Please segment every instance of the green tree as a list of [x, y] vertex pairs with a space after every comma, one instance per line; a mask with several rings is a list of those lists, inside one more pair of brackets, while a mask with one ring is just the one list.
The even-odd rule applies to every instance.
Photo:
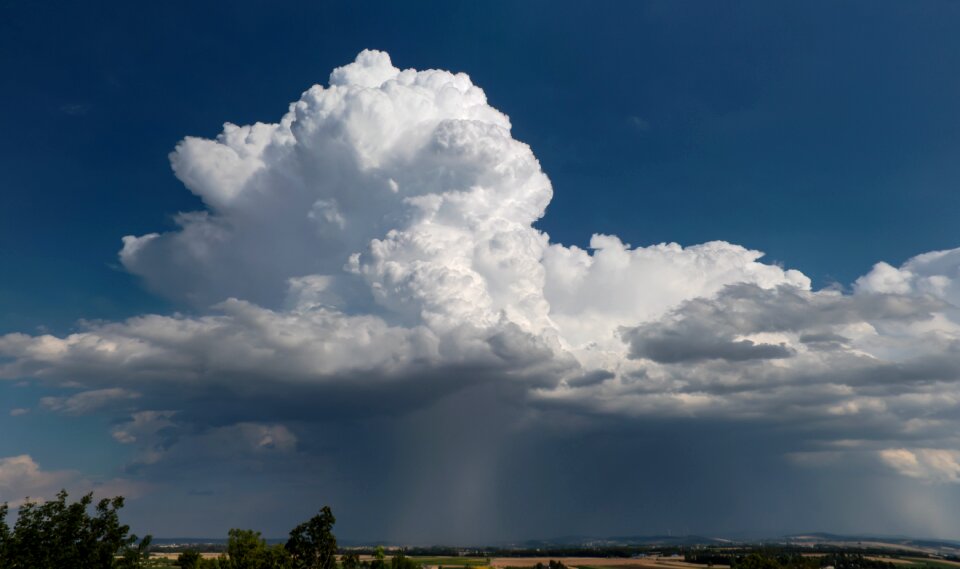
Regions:
[[319, 513], [307, 521], [296, 526], [291, 532], [285, 547], [293, 560], [293, 566], [298, 569], [336, 569], [337, 542], [332, 530], [336, 520], [329, 506], [324, 506]]
[[225, 556], [221, 556], [218, 558], [205, 558], [201, 557], [197, 566], [198, 569], [229, 569], [229, 564]]
[[263, 569], [291, 569], [294, 567], [292, 558], [283, 545], [278, 544], [270, 546], [265, 549], [260, 567]]
[[[123, 549], [121, 559], [117, 562], [117, 566], [121, 569], [141, 569], [149, 558], [149, 547], [153, 537], [148, 535], [135, 545], [132, 544], [128, 545]], [[136, 542], [136, 536], [133, 536], [133, 541]]]
[[293, 567], [291, 557], [283, 546], [277, 545], [269, 546], [259, 532], [251, 530], [231, 529], [228, 533], [227, 556], [219, 561], [220, 569], [289, 569]]
[[224, 555], [222, 555], [218, 558], [205, 558], [201, 557], [197, 566], [198, 569], [229, 569], [229, 563]]
[[266, 548], [266, 543], [259, 532], [234, 528], [228, 531], [227, 556], [230, 569], [259, 569], [261, 559]]
[[370, 564], [370, 569], [384, 569], [386, 568], [384, 547], [378, 545], [373, 559]]
[[10, 529], [6, 521], [9, 508], [7, 503], [0, 504], [0, 567], [7, 567], [9, 564], [9, 559], [7, 554], [11, 538]]
[[186, 550], [179, 555], [176, 561], [176, 565], [182, 569], [199, 569], [200, 565], [201, 557], [200, 553], [194, 550]]
[[776, 559], [761, 553], [755, 552], [735, 561], [733, 565], [733, 569], [780, 569], [780, 565]]
[[[119, 566], [128, 559], [135, 562], [145, 556], [149, 541], [149, 536], [136, 548], [137, 537], [129, 534], [129, 527], [120, 523], [118, 513], [124, 502], [122, 497], [98, 501], [91, 515], [92, 493], [85, 495], [76, 503], [67, 503], [67, 492], [61, 490], [55, 500], [40, 503], [29, 501], [20, 508], [17, 520], [12, 530], [3, 522], [0, 526], [0, 558], [5, 569], [59, 569], [69, 567], [97, 569]], [[4, 505], [0, 510], [0, 519], [4, 518], [8, 508]], [[125, 555], [123, 561], [116, 563], [117, 554]], [[141, 555], [137, 560], [131, 551]]]
[[342, 569], [360, 569], [361, 565], [359, 554], [355, 552], [349, 552], [342, 555], [341, 560], [341, 565]]
[[399, 551], [391, 559], [390, 569], [417, 569], [421, 566], [419, 565], [404, 555], [403, 551]]

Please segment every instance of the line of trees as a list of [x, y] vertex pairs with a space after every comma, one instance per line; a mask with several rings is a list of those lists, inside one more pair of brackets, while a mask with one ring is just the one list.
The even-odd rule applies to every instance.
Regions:
[[260, 533], [252, 530], [236, 529], [229, 530], [226, 553], [217, 558], [203, 558], [197, 551], [187, 550], [180, 554], [176, 564], [183, 569], [337, 569], [337, 542], [332, 530], [335, 520], [330, 507], [324, 506], [316, 516], [292, 529], [287, 544], [269, 545]]
[[831, 552], [820, 555], [805, 555], [800, 552], [780, 550], [773, 548], [765, 548], [760, 550], [747, 550], [736, 552], [727, 552], [709, 549], [688, 551], [684, 557], [687, 562], [709, 565], [729, 565], [731, 569], [818, 569], [829, 567], [836, 569], [896, 569], [892, 562], [867, 557], [859, 553], [845, 552]]
[[[120, 523], [119, 510], [125, 505], [122, 497], [101, 500], [94, 505], [92, 492], [69, 504], [67, 491], [60, 491], [54, 500], [43, 502], [28, 501], [20, 507], [15, 524], [11, 528], [6, 522], [10, 507], [5, 503], [0, 506], [0, 569], [141, 569], [149, 565], [151, 535], [140, 539], [130, 532], [130, 527]], [[183, 569], [338, 569], [338, 545], [332, 530], [336, 520], [330, 508], [325, 505], [317, 515], [293, 528], [285, 544], [269, 545], [258, 531], [239, 529], [230, 529], [226, 553], [215, 559], [205, 559], [196, 551], [186, 551], [179, 556], [176, 564]], [[340, 564], [343, 569], [418, 569], [417, 565], [400, 553], [387, 562], [381, 548], [371, 562], [361, 562], [357, 554], [345, 554]]]
[[422, 569], [419, 565], [399, 551], [388, 561], [382, 547], [378, 547], [371, 560], [362, 562], [357, 552], [345, 552], [338, 561], [336, 540], [331, 530], [335, 520], [329, 508], [325, 506], [319, 514], [293, 529], [286, 544], [269, 545], [257, 531], [233, 529], [228, 533], [227, 553], [215, 558], [203, 558], [198, 551], [188, 550], [178, 555], [177, 564], [181, 569]]

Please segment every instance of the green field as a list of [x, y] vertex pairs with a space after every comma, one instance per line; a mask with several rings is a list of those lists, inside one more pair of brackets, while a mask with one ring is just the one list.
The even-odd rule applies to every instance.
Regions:
[[942, 560], [918, 557], [902, 557], [902, 559], [913, 562], [913, 566], [918, 567], [922, 566], [937, 569], [960, 569], [960, 563]]
[[175, 559], [154, 558], [150, 558], [144, 562], [144, 567], [153, 569], [154, 568], [170, 568], [179, 567], [175, 563]]
[[443, 556], [431, 557], [411, 556], [410, 559], [419, 564], [426, 565], [467, 567], [474, 566], [484, 566], [489, 564], [489, 558], [471, 557]]

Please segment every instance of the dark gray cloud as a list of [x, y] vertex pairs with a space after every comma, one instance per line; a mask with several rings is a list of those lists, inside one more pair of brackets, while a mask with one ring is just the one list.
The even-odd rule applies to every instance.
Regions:
[[787, 358], [793, 354], [792, 350], [783, 344], [757, 344], [750, 340], [735, 340], [719, 338], [705, 337], [699, 333], [710, 334], [708, 330], [699, 331], [685, 330], [648, 330], [640, 331], [636, 329], [623, 334], [631, 346], [629, 358], [647, 358], [660, 363], [676, 363], [718, 359], [734, 362]]
[[595, 370], [567, 380], [567, 384], [572, 387], [585, 387], [599, 384], [607, 380], [616, 377], [616, 374], [608, 370]]

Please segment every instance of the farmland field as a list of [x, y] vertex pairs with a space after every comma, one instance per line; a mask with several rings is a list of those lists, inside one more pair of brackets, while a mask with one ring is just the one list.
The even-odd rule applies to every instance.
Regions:
[[[490, 559], [490, 565], [493, 569], [524, 568], [534, 567], [537, 563], [548, 564], [550, 560], [559, 561], [568, 567], [580, 569], [688, 569], [692, 568], [703, 569], [705, 566], [685, 562], [682, 558], [666, 558], [660, 557], [638, 558], [614, 558], [580, 557], [501, 557]], [[717, 569], [722, 569], [726, 566], [714, 565]]]
[[913, 563], [918, 566], [934, 567], [938, 569], [960, 569], [960, 562], [941, 559], [934, 559], [918, 557], [904, 557], [903, 559]]
[[419, 564], [426, 566], [453, 566], [462, 567], [485, 566], [490, 564], [490, 558], [472, 557], [446, 556], [411, 556], [410, 559]]

